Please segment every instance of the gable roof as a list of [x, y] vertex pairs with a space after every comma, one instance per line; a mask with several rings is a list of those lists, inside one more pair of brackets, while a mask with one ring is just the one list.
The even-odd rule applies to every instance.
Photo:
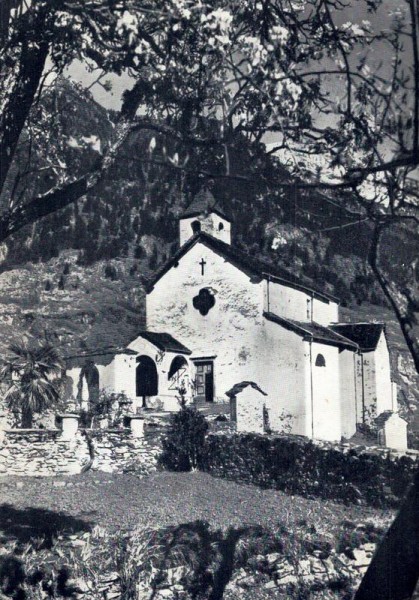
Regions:
[[159, 333], [147, 331], [143, 331], [138, 334], [145, 339], [150, 342], [158, 348], [163, 351], [174, 352], [181, 354], [189, 354], [193, 353], [188, 348], [167, 333]]
[[[79, 353], [65, 356], [63, 358], [67, 369], [85, 366], [90, 360], [96, 365], [106, 366], [110, 364], [117, 354], [136, 355], [139, 353], [131, 348], [110, 347], [94, 350], [86, 350]], [[143, 331], [138, 334], [162, 351], [175, 352], [179, 354], [192, 354], [189, 349], [167, 333], [159, 333]]]
[[381, 413], [374, 420], [375, 425], [379, 428], [383, 428], [386, 422], [394, 415], [400, 419], [401, 419], [406, 422], [408, 421], [402, 417], [397, 413], [390, 410], [388, 410]]
[[232, 221], [210, 191], [209, 189], [204, 187], [197, 193], [192, 201], [186, 209], [181, 213], [180, 218], [188, 218], [204, 214], [208, 214], [214, 212], [226, 220]]
[[81, 351], [81, 353], [69, 355], [63, 357], [64, 362], [67, 369], [75, 368], [84, 366], [90, 361], [94, 362], [95, 365], [100, 365], [105, 366], [109, 365], [117, 354], [124, 354], [131, 355], [136, 354], [136, 352], [128, 348], [107, 347], [102, 349]]
[[249, 381], [244, 381], [235, 385], [228, 391], [224, 393], [230, 398], [234, 397], [241, 392], [247, 387], [249, 386], [261, 393], [262, 395], [267, 396], [267, 395], [255, 382]]
[[264, 312], [263, 316], [267, 319], [289, 330], [293, 331], [302, 337], [303, 339], [329, 345], [345, 348], [356, 351], [358, 349], [358, 345], [349, 339], [335, 332], [331, 329], [314, 322], [302, 322], [286, 319], [270, 312]]
[[346, 323], [342, 324], [335, 324], [331, 326], [331, 329], [356, 343], [359, 347], [361, 351], [372, 351], [376, 349], [379, 340], [382, 332], [385, 331], [385, 325], [382, 323]]
[[329, 301], [338, 302], [337, 298], [333, 296], [302, 284], [295, 275], [278, 266], [273, 266], [267, 262], [253, 257], [242, 251], [204, 232], [200, 232], [191, 238], [184, 244], [181, 247], [168, 262], [156, 272], [149, 282], [146, 288], [147, 294], [151, 291], [156, 283], [194, 246], [198, 243], [201, 243], [229, 260], [231, 263], [236, 265], [244, 271], [261, 279], [264, 278], [301, 291], [311, 294], [316, 298], [324, 302], [329, 303]]

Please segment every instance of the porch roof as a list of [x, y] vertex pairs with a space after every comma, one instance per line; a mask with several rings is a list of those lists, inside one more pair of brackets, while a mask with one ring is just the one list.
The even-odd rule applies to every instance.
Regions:
[[189, 355], [193, 352], [185, 346], [168, 333], [162, 333], [146, 331], [142, 331], [139, 335], [154, 345], [159, 349], [163, 351]]

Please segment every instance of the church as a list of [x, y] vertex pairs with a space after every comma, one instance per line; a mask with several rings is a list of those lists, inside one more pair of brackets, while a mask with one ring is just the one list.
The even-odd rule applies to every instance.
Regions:
[[[263, 414], [270, 431], [286, 431], [311, 438], [332, 441], [348, 440], [356, 433], [358, 424], [372, 424], [377, 418], [395, 433], [395, 447], [406, 447], [406, 422], [398, 414], [396, 385], [392, 384], [389, 353], [384, 323], [340, 323], [339, 318], [339, 302], [332, 295], [305, 285], [289, 272], [242, 252], [232, 244], [232, 221], [208, 189], [203, 188], [179, 218], [180, 248], [149, 282], [146, 298], [146, 326], [128, 346], [107, 354], [99, 353], [86, 357], [85, 364], [69, 365], [67, 372], [74, 382], [74, 397], [88, 399], [89, 386], [125, 394], [133, 403], [134, 411], [144, 406], [170, 411], [178, 410], [180, 396], [198, 404], [228, 401], [227, 392], [242, 382], [252, 382], [254, 394], [263, 393]], [[238, 429], [247, 430], [245, 423]]]

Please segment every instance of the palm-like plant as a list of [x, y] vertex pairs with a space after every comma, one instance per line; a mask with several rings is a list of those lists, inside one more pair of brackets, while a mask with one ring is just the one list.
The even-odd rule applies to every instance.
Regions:
[[34, 413], [39, 413], [58, 403], [60, 396], [61, 375], [63, 367], [57, 350], [47, 342], [30, 344], [26, 340], [13, 344], [9, 347], [8, 354], [2, 361], [2, 365], [0, 369], [0, 379], [10, 384], [4, 399], [10, 409], [21, 411], [21, 428], [31, 428]]

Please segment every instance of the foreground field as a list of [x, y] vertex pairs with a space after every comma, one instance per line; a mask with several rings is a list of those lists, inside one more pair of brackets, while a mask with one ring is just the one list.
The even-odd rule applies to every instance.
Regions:
[[[9, 478], [0, 480], [0, 541], [4, 544], [0, 556], [0, 587], [4, 597], [31, 600], [47, 597], [62, 598], [145, 600], [162, 598], [243, 599], [303, 599], [350, 598], [377, 543], [393, 518], [391, 512], [360, 506], [351, 506], [287, 495], [279, 491], [261, 489], [251, 485], [241, 485], [200, 473], [162, 473], [141, 479], [133, 475], [112, 475], [97, 473], [58, 478]], [[20, 578], [10, 579], [11, 565]]]
[[[58, 515], [62, 513], [64, 530], [71, 522], [70, 516], [85, 529], [99, 524], [113, 531], [128, 531], [134, 527], [144, 525], [156, 528], [199, 520], [207, 521], [212, 528], [219, 529], [247, 525], [258, 525], [269, 526], [278, 523], [291, 527], [302, 520], [306, 520], [315, 526], [319, 532], [335, 535], [343, 519], [357, 523], [372, 519], [375, 523], [385, 526], [392, 520], [392, 512], [361, 506], [346, 506], [332, 502], [289, 496], [280, 491], [263, 489], [250, 485], [243, 485], [212, 477], [203, 473], [176, 473], [162, 472], [143, 479], [130, 475], [110, 475], [102, 473], [89, 473], [78, 476], [55, 478], [7, 478], [0, 480], [0, 527], [3, 536], [8, 534], [11, 526], [15, 531], [19, 526], [19, 513], [26, 524], [21, 528], [28, 534], [33, 527], [35, 533], [41, 534], [44, 527], [60, 528]], [[9, 522], [5, 505], [12, 506], [15, 514], [13, 523]], [[47, 515], [50, 511], [58, 516], [52, 521]], [[36, 519], [30, 520], [31, 511], [38, 515]], [[43, 510], [46, 514], [45, 520], [40, 519]]]

